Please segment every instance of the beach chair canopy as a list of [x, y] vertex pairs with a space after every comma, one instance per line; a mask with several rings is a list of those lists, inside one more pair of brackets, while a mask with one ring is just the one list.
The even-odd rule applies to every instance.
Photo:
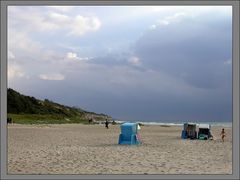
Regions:
[[121, 125], [121, 133], [125, 135], [137, 134], [138, 128], [138, 124], [136, 123], [125, 123]]
[[138, 124], [136, 123], [125, 123], [121, 125], [121, 133], [119, 137], [119, 144], [138, 144], [140, 143], [137, 137], [138, 128]]
[[202, 129], [200, 128], [205, 129], [210, 129], [212, 127], [208, 124], [199, 124], [199, 129]]
[[197, 136], [196, 127], [197, 129], [197, 124], [195, 123], [185, 123], [184, 122], [183, 127], [181, 138], [183, 139], [192, 138], [190, 139], [195, 139]]
[[212, 138], [211, 130], [210, 132], [211, 126], [208, 124], [199, 124], [198, 137], [200, 139], [206, 140], [210, 138], [211, 136]]
[[194, 130], [197, 128], [197, 124], [195, 123], [184, 123], [183, 128], [183, 130], [191, 129], [195, 129]]

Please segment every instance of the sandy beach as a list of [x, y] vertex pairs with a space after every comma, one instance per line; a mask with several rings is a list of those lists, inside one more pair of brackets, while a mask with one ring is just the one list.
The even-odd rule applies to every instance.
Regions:
[[142, 126], [140, 132], [142, 144], [133, 146], [123, 145], [118, 145], [118, 139], [120, 132], [120, 125], [110, 125], [109, 129], [105, 129], [104, 125], [88, 125], [74, 124], [52, 125], [24, 125], [10, 124], [8, 127], [8, 174], [232, 174], [232, 128], [225, 128], [226, 136], [225, 142], [221, 142], [220, 135], [221, 127], [212, 127], [212, 133], [215, 140], [184, 140], [180, 139], [182, 127], [174, 126], [169, 127], [155, 126]]

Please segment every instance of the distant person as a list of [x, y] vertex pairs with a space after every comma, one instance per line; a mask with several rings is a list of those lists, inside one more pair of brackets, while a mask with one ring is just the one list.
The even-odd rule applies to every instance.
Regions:
[[107, 119], [106, 118], [105, 126], [108, 130], [108, 125], [109, 123]]
[[93, 122], [93, 121], [92, 117], [90, 120], [89, 118], [89, 124]]
[[224, 128], [223, 128], [220, 135], [221, 135], [222, 140], [224, 143], [224, 139], [226, 135], [225, 134]]

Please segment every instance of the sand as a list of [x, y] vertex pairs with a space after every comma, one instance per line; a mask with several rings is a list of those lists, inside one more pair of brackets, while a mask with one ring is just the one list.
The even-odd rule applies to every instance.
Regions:
[[133, 146], [123, 145], [118, 145], [118, 139], [120, 131], [119, 125], [111, 125], [108, 130], [102, 125], [63, 124], [65, 125], [8, 125], [8, 174], [232, 174], [232, 128], [225, 128], [226, 132], [226, 137], [225, 142], [221, 142], [220, 132], [222, 127], [213, 127], [212, 132], [215, 140], [184, 140], [180, 139], [182, 127], [173, 126], [169, 127], [153, 126], [142, 126], [140, 132], [142, 144]]

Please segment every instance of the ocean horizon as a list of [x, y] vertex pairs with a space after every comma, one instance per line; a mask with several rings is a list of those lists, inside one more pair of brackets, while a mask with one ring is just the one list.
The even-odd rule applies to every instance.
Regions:
[[212, 126], [217, 126], [228, 127], [232, 127], [232, 122], [209, 122], [205, 121], [207, 122], [192, 121], [176, 122], [172, 122], [156, 121], [140, 121], [128, 120], [130, 121], [126, 120], [113, 120], [117, 123], [118, 123], [122, 124], [120, 123], [131, 122], [140, 123], [144, 125], [157, 125], [174, 126], [183, 126], [184, 123], [196, 123], [197, 125], [202, 124], [210, 124]]

